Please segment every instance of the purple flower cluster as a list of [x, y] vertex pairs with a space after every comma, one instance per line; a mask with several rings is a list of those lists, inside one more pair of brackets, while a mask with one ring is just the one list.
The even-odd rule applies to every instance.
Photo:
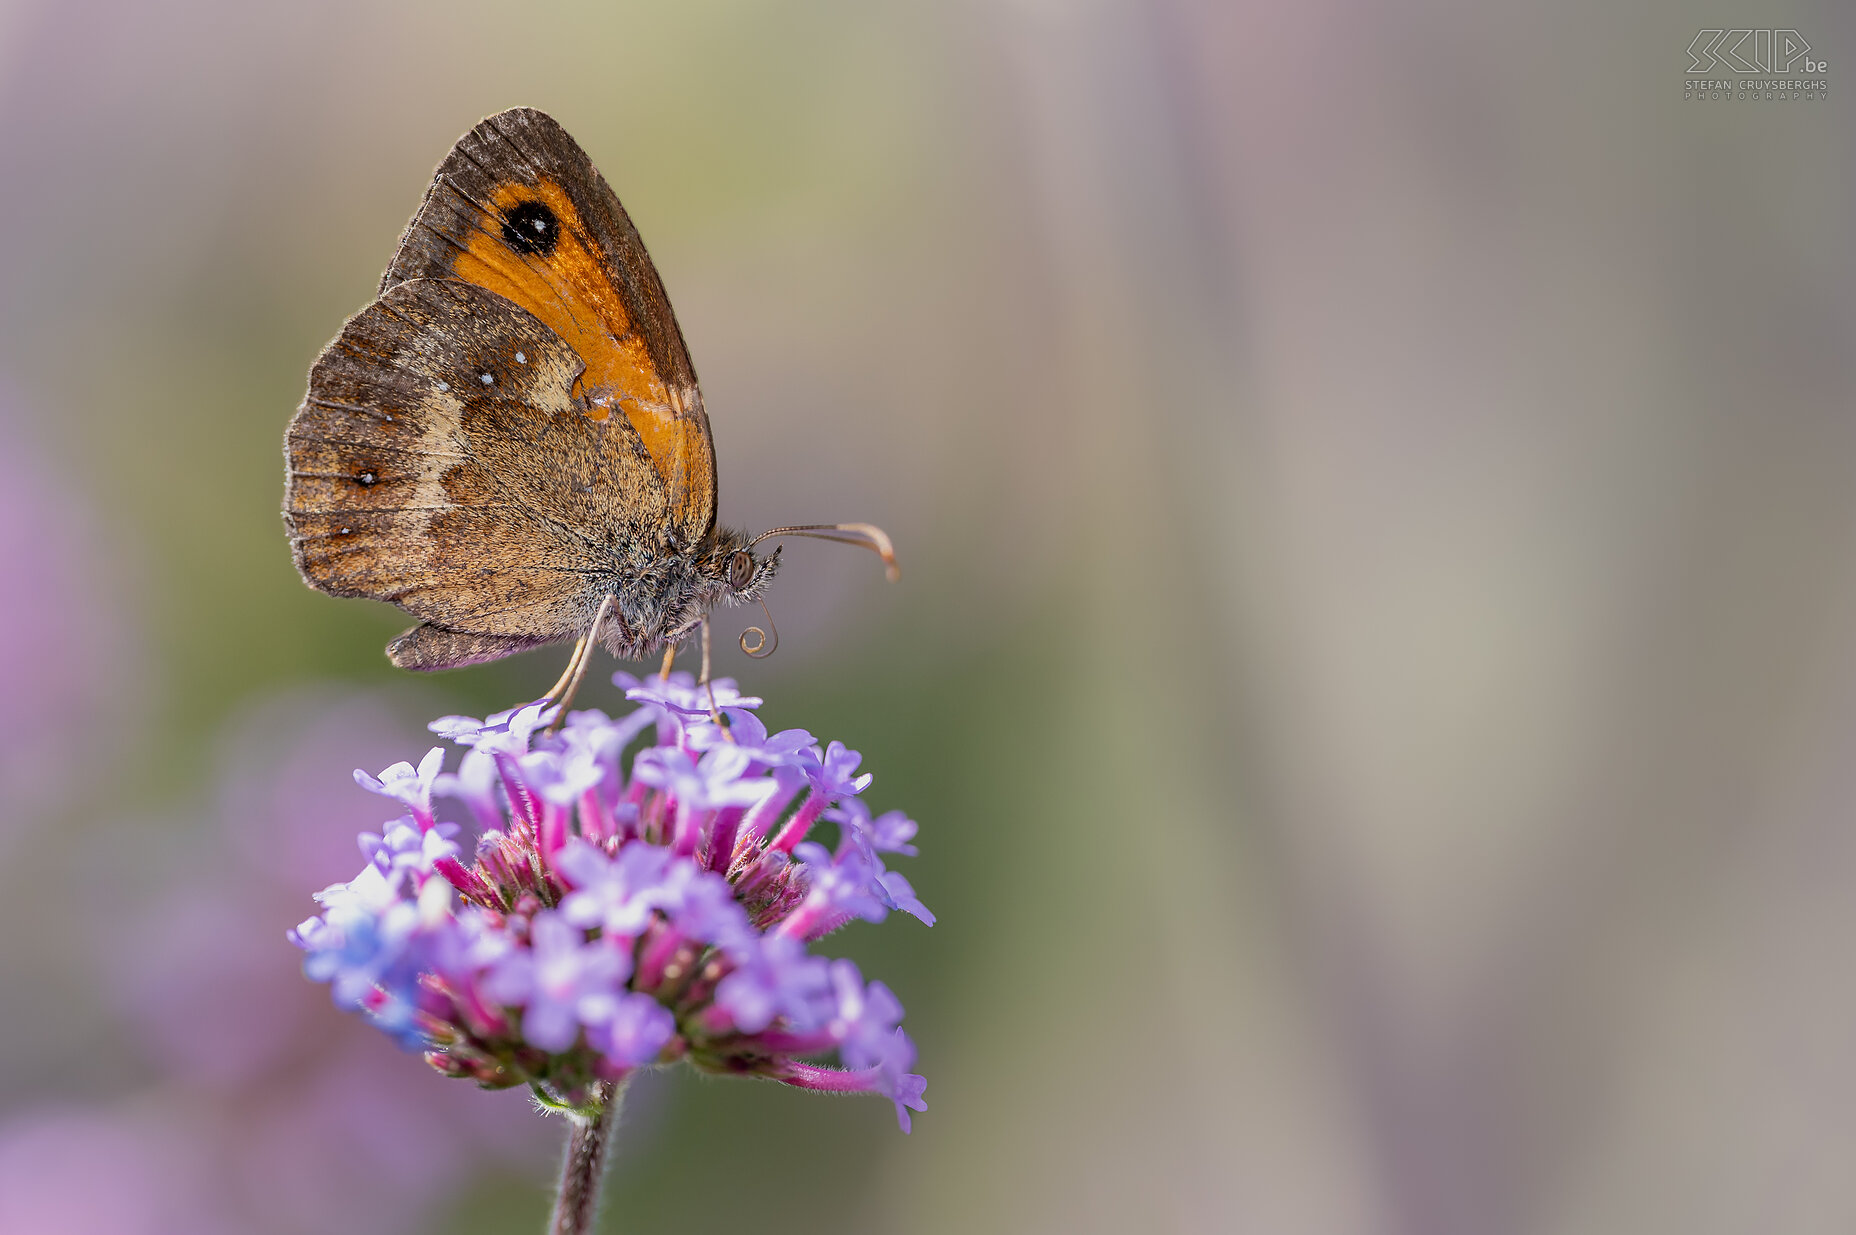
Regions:
[[[897, 811], [874, 818], [858, 796], [872, 779], [857, 772], [860, 755], [796, 729], [770, 734], [729, 680], [713, 683], [722, 726], [712, 720], [709, 695], [685, 674], [639, 680], [622, 673], [614, 679], [640, 707], [617, 721], [598, 711], [573, 712], [557, 734], [541, 730], [548, 716], [538, 703], [482, 720], [448, 716], [430, 728], [467, 749], [454, 773], [443, 772], [444, 748], [356, 781], [405, 807], [401, 817], [359, 838], [368, 862], [358, 877], [317, 894], [324, 911], [293, 931], [309, 978], [330, 983], [336, 1003], [364, 1013], [443, 1073], [496, 1088], [526, 1084], [551, 1105], [581, 1107], [597, 1082], [621, 1080], [634, 1069], [684, 1060], [707, 1072], [765, 1077], [810, 1090], [881, 1093], [893, 1100], [903, 1131], [925, 1106], [900, 1003], [882, 982], [865, 981], [854, 962], [811, 955], [807, 945], [854, 919], [879, 921], [895, 909], [934, 922], [903, 876], [884, 867], [883, 854], [913, 854], [914, 823]], [[471, 864], [461, 856], [457, 824], [437, 820], [434, 793], [463, 801], [482, 828]], [[835, 849], [807, 839], [821, 818], [837, 826]], [[654, 739], [638, 750], [625, 773], [625, 753], [650, 730]], [[840, 1067], [806, 1062], [835, 1051]]]

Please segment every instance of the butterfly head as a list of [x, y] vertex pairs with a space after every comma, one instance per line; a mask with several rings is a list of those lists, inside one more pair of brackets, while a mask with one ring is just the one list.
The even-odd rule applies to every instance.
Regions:
[[704, 589], [709, 607], [721, 604], [735, 604], [759, 600], [778, 568], [780, 555], [779, 547], [765, 557], [757, 557], [746, 535], [733, 529], [718, 529], [712, 546], [701, 560], [698, 570], [706, 585]]

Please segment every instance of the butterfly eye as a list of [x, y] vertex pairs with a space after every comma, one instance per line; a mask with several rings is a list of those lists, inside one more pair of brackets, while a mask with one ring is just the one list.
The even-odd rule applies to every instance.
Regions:
[[753, 557], [746, 550], [738, 550], [732, 555], [729, 568], [729, 583], [733, 589], [739, 591], [748, 585], [753, 578], [755, 563]]

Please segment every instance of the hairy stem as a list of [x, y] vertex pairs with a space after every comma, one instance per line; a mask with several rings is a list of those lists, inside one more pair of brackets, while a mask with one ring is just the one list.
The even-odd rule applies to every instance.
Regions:
[[555, 1205], [548, 1228], [550, 1235], [591, 1235], [595, 1228], [601, 1187], [612, 1133], [617, 1124], [624, 1086], [622, 1082], [597, 1085], [586, 1113], [569, 1113], [570, 1133], [563, 1161]]

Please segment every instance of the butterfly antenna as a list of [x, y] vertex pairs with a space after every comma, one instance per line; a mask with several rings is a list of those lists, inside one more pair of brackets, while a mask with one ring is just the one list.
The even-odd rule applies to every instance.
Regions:
[[799, 536], [861, 546], [876, 552], [885, 563], [887, 577], [892, 582], [899, 579], [899, 569], [891, 541], [887, 534], [874, 525], [865, 523], [843, 523], [839, 524], [797, 525], [771, 529], [756, 536], [749, 543], [749, 548], [768, 538], [782, 536]]
[[[740, 636], [738, 642], [741, 649], [748, 656], [755, 659], [764, 659], [772, 655], [777, 649], [779, 641], [777, 629], [763, 597], [760, 601], [767, 620], [766, 629], [756, 626], [748, 627]], [[756, 641], [750, 646], [750, 636], [754, 637]]]

